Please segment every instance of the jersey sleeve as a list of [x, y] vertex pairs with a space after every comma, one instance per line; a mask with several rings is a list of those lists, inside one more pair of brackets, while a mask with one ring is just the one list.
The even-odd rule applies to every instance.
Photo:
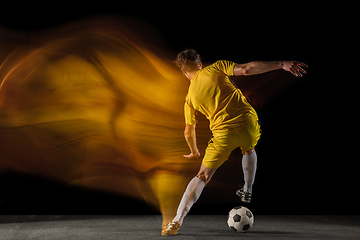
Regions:
[[226, 75], [228, 76], [232, 76], [234, 75], [233, 70], [236, 63], [230, 61], [224, 60], [219, 60], [213, 64], [216, 69], [222, 72]]
[[195, 125], [197, 123], [196, 118], [196, 110], [192, 107], [186, 102], [185, 103], [184, 108], [185, 122], [186, 124], [191, 125]]

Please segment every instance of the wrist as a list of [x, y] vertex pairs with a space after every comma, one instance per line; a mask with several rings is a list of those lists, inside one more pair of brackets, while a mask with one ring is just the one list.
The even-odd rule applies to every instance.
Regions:
[[280, 69], [283, 69], [284, 65], [284, 61], [278, 61], [278, 65]]
[[200, 155], [200, 154], [199, 150], [194, 150], [196, 151], [192, 151], [190, 152], [194, 155]]

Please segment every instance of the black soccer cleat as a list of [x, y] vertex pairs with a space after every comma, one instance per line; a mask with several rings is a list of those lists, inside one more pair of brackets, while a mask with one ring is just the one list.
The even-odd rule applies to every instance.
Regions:
[[247, 191], [245, 192], [244, 193], [243, 188], [240, 188], [242, 189], [238, 189], [236, 192], [236, 195], [240, 197], [242, 202], [246, 203], [250, 203], [251, 201], [252, 195], [253, 194]]

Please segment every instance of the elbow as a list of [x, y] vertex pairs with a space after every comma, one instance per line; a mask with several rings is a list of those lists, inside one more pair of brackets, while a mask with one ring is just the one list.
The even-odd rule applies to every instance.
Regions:
[[243, 75], [246, 76], [252, 75], [251, 71], [252, 67], [250, 65], [246, 65], [246, 67], [245, 65], [242, 71]]
[[245, 64], [240, 64], [242, 65], [235, 66], [234, 73], [235, 76], [239, 76], [244, 75], [244, 76], [251, 75], [251, 70], [252, 68], [249, 63]]
[[185, 139], [191, 139], [195, 137], [195, 134], [193, 133], [186, 133], [185, 131], [184, 135]]
[[186, 124], [186, 127], [184, 131], [184, 137], [187, 139], [194, 138], [196, 135], [195, 129], [195, 125], [190, 125]]
[[191, 139], [195, 137], [196, 137], [196, 135], [195, 131], [184, 131], [184, 135], [185, 139]]

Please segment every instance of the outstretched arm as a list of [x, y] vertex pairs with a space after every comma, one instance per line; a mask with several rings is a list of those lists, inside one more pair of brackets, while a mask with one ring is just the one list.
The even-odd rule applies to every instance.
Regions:
[[200, 157], [200, 153], [197, 147], [196, 139], [196, 135], [195, 128], [196, 125], [192, 125], [186, 124], [185, 130], [184, 132], [184, 136], [189, 147], [191, 152], [189, 155], [183, 155], [185, 158], [190, 159], [196, 159]]
[[252, 75], [259, 74], [267, 72], [274, 70], [281, 69], [291, 72], [294, 76], [298, 77], [302, 77], [306, 72], [302, 67], [308, 67], [307, 65], [301, 62], [293, 61], [254, 61], [249, 63], [241, 64], [236, 64], [233, 71], [235, 76], [243, 75], [247, 76], [248, 75]]

